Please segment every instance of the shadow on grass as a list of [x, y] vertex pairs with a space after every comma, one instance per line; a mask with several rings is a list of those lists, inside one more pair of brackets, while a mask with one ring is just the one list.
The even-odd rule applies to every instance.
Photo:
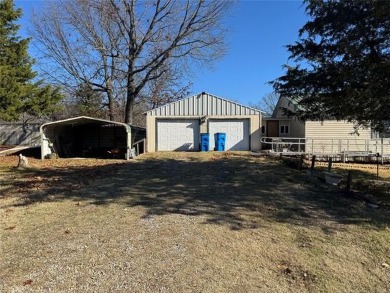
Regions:
[[363, 202], [347, 197], [333, 187], [312, 178], [306, 177], [305, 173], [297, 170], [291, 169], [276, 161], [257, 159], [247, 156], [232, 156], [228, 158], [223, 156], [209, 160], [149, 159], [91, 167], [75, 167], [16, 171], [25, 179], [13, 186], [21, 196], [16, 205], [25, 206], [39, 202], [70, 199], [96, 205], [105, 205], [114, 203], [132, 207], [140, 206], [145, 209], [144, 218], [169, 214], [179, 214], [193, 216], [203, 216], [205, 224], [226, 225], [232, 229], [254, 229], [267, 225], [267, 221], [285, 222], [302, 226], [316, 226], [329, 233], [342, 228], [343, 224], [367, 225], [379, 228], [388, 227], [390, 223], [389, 210], [373, 210], [366, 207]]

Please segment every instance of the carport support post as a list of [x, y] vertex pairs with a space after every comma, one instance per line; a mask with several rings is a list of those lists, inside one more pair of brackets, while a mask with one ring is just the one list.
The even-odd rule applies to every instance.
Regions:
[[131, 152], [132, 145], [131, 134], [131, 128], [130, 126], [130, 131], [127, 132], [127, 145], [126, 160], [129, 160], [131, 155], [130, 156]]

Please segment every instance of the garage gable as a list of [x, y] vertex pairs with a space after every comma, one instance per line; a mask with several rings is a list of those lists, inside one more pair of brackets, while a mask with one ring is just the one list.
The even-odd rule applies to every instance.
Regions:
[[163, 106], [146, 112], [147, 116], [169, 117], [188, 116], [233, 116], [256, 115], [260, 115], [262, 111], [249, 107], [203, 92], [203, 93], [192, 96]]

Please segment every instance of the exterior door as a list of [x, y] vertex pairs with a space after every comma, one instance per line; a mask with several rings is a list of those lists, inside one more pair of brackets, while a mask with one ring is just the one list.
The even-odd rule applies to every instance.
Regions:
[[279, 121], [267, 121], [266, 126], [267, 124], [266, 132], [266, 136], [269, 137], [279, 137]]

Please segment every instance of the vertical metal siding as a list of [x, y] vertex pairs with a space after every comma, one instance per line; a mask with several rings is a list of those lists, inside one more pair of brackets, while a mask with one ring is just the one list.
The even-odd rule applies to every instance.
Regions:
[[186, 99], [171, 103], [159, 108], [148, 111], [146, 115], [155, 116], [160, 116], [164, 117], [171, 116], [201, 116], [210, 115], [221, 116], [252, 115], [260, 115], [260, 111], [211, 95], [207, 94], [199, 94]]

